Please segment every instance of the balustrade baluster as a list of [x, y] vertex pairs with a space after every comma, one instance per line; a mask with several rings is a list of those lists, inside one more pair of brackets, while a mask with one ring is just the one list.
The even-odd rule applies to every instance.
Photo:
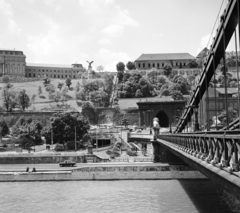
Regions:
[[223, 167], [227, 167], [228, 165], [228, 161], [227, 163], [228, 159], [228, 154], [227, 147], [227, 143], [225, 139], [225, 134], [227, 133], [224, 133], [223, 141], [223, 145], [224, 151], [223, 150], [224, 154], [223, 152], [224, 156], [223, 155], [224, 159], [222, 161], [222, 165]]

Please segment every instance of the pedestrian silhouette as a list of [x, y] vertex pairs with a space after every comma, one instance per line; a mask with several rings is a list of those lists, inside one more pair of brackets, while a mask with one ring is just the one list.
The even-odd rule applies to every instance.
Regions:
[[27, 167], [26, 170], [26, 172], [29, 172], [29, 167]]
[[37, 169], [33, 168], [32, 172], [36, 172], [36, 170]]

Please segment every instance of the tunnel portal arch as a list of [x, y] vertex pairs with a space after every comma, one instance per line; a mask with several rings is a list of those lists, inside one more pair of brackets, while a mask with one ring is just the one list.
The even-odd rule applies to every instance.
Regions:
[[168, 127], [169, 125], [169, 119], [167, 114], [162, 110], [158, 112], [155, 117], [157, 117], [159, 119], [159, 123], [160, 127]]

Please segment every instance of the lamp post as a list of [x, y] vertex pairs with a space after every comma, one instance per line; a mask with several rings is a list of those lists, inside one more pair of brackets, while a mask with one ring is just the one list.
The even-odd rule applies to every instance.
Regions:
[[0, 143], [2, 143], [2, 127], [0, 125]]
[[77, 146], [76, 139], [77, 141], [76, 136], [76, 125], [75, 127], [75, 153], [77, 150]]
[[194, 131], [199, 131], [199, 127], [198, 116], [198, 106], [194, 105], [193, 107], [195, 118]]

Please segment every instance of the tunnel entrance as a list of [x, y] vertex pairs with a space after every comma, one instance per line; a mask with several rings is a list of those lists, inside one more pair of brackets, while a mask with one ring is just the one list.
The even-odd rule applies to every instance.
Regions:
[[169, 119], [167, 115], [164, 111], [161, 110], [156, 116], [159, 120], [159, 123], [160, 127], [168, 127], [169, 125]]

